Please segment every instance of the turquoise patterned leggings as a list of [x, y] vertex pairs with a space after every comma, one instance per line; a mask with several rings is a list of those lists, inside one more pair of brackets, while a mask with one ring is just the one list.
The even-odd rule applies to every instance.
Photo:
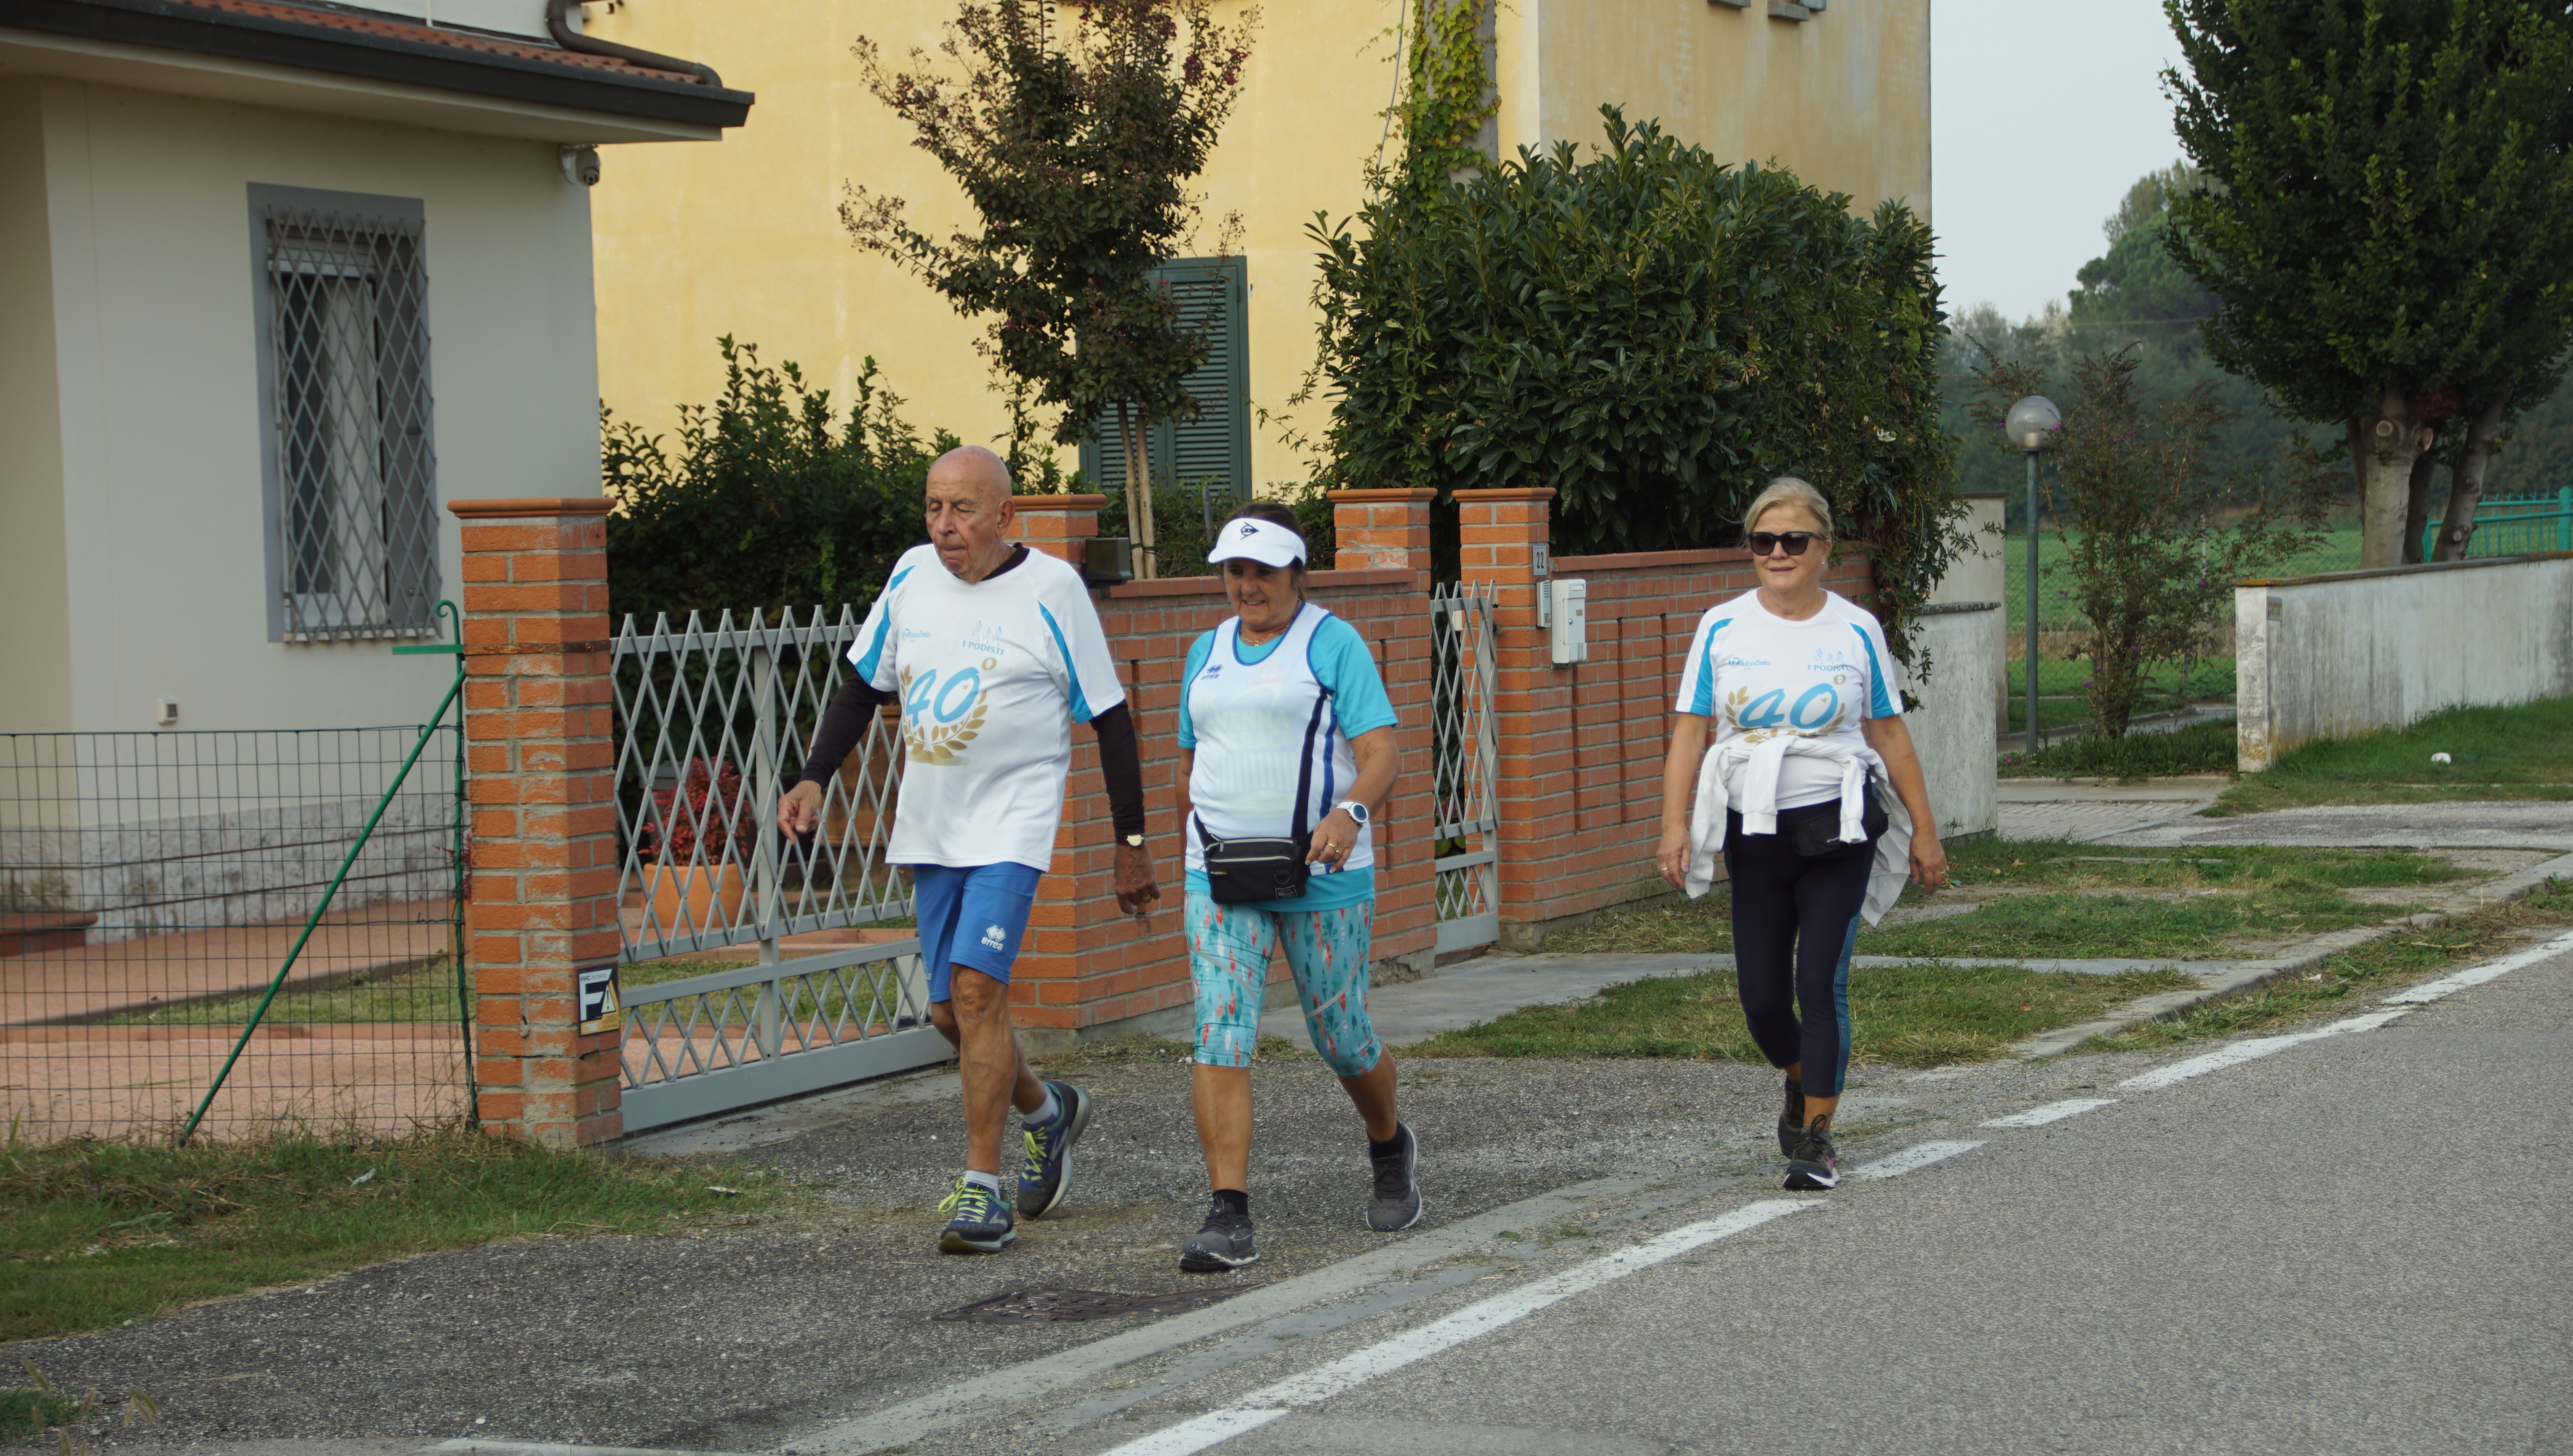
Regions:
[[1372, 900], [1332, 910], [1273, 911], [1254, 905], [1221, 905], [1201, 891], [1186, 894], [1185, 908], [1198, 1027], [1195, 1062], [1210, 1067], [1247, 1068], [1252, 1063], [1269, 963], [1282, 948], [1297, 989], [1299, 1004], [1315, 1051], [1340, 1078], [1357, 1077], [1377, 1065], [1382, 1051], [1367, 1016], [1365, 997], [1371, 940]]

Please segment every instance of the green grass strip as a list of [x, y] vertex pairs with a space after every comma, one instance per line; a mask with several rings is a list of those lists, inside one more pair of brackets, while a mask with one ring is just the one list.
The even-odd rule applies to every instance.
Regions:
[[[2194, 986], [2195, 980], [2165, 969], [2107, 977], [2039, 974], [2018, 967], [1921, 966], [1854, 969], [1849, 982], [1855, 1062], [1921, 1067], [1986, 1060], [2011, 1044], [2043, 1031], [2096, 1017], [2109, 1008], [2148, 994]], [[1592, 1000], [1572, 1005], [1527, 1008], [1407, 1049], [1406, 1057], [1641, 1058], [1765, 1064], [1744, 1026], [1733, 970], [1729, 966], [1706, 974], [1648, 979], [1607, 989]]]
[[2202, 1005], [2170, 1020], [2146, 1023], [2113, 1035], [2088, 1039], [2078, 1052], [2150, 1051], [2199, 1040], [2268, 1030], [2298, 1018], [2341, 1009], [2353, 999], [2396, 990], [2400, 985], [2525, 948], [2530, 931], [2552, 932], [2573, 918], [2573, 882], [2551, 880], [2530, 895], [2425, 929], [2399, 931], [2330, 958], [2314, 967], [2246, 993]]
[[[2402, 729], [2300, 745], [2282, 754], [2270, 768], [2247, 777], [2223, 794], [2208, 814], [2219, 816], [2328, 804], [2378, 804], [2573, 799], [2573, 696], [2504, 707], [2459, 707], [2431, 714]], [[2449, 763], [2433, 763], [2437, 753], [2449, 754]]]
[[2236, 727], [2230, 718], [2190, 724], [2165, 732], [2134, 731], [2116, 740], [2083, 737], [2050, 744], [2035, 755], [2008, 751], [2001, 756], [1999, 770], [2002, 777], [2139, 779], [2181, 775], [2232, 774], [2237, 764]]
[[91, 1139], [0, 1147], [0, 1341], [60, 1336], [160, 1314], [189, 1302], [314, 1279], [390, 1259], [528, 1236], [598, 1232], [649, 1233], [777, 1204], [792, 1195], [777, 1180], [739, 1166], [602, 1158], [462, 1131], [398, 1138], [285, 1135], [254, 1142], [218, 1142], [184, 1147]]

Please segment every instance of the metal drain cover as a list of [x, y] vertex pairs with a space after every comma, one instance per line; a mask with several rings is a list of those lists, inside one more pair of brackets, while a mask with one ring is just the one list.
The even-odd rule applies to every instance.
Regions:
[[980, 1302], [934, 1315], [934, 1320], [1001, 1323], [1066, 1322], [1141, 1316], [1165, 1316], [1200, 1308], [1241, 1293], [1246, 1286], [1154, 1294], [1141, 1294], [1063, 1289], [1035, 1289], [1005, 1293]]

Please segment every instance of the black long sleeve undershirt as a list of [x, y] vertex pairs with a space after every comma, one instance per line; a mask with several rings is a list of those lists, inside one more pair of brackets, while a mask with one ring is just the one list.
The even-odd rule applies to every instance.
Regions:
[[[1123, 702], [1094, 716], [1090, 723], [1100, 746], [1102, 772], [1111, 803], [1115, 831], [1122, 838], [1147, 833], [1139, 744], [1129, 706]], [[812, 741], [799, 780], [826, 787], [842, 762], [858, 745], [888, 696], [852, 673], [827, 707]]]

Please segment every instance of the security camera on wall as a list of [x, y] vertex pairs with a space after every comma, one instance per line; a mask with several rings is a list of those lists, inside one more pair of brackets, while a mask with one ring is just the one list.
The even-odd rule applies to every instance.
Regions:
[[585, 187], [593, 187], [598, 184], [601, 174], [600, 156], [596, 147], [589, 145], [564, 145], [558, 148], [559, 162], [567, 180]]

